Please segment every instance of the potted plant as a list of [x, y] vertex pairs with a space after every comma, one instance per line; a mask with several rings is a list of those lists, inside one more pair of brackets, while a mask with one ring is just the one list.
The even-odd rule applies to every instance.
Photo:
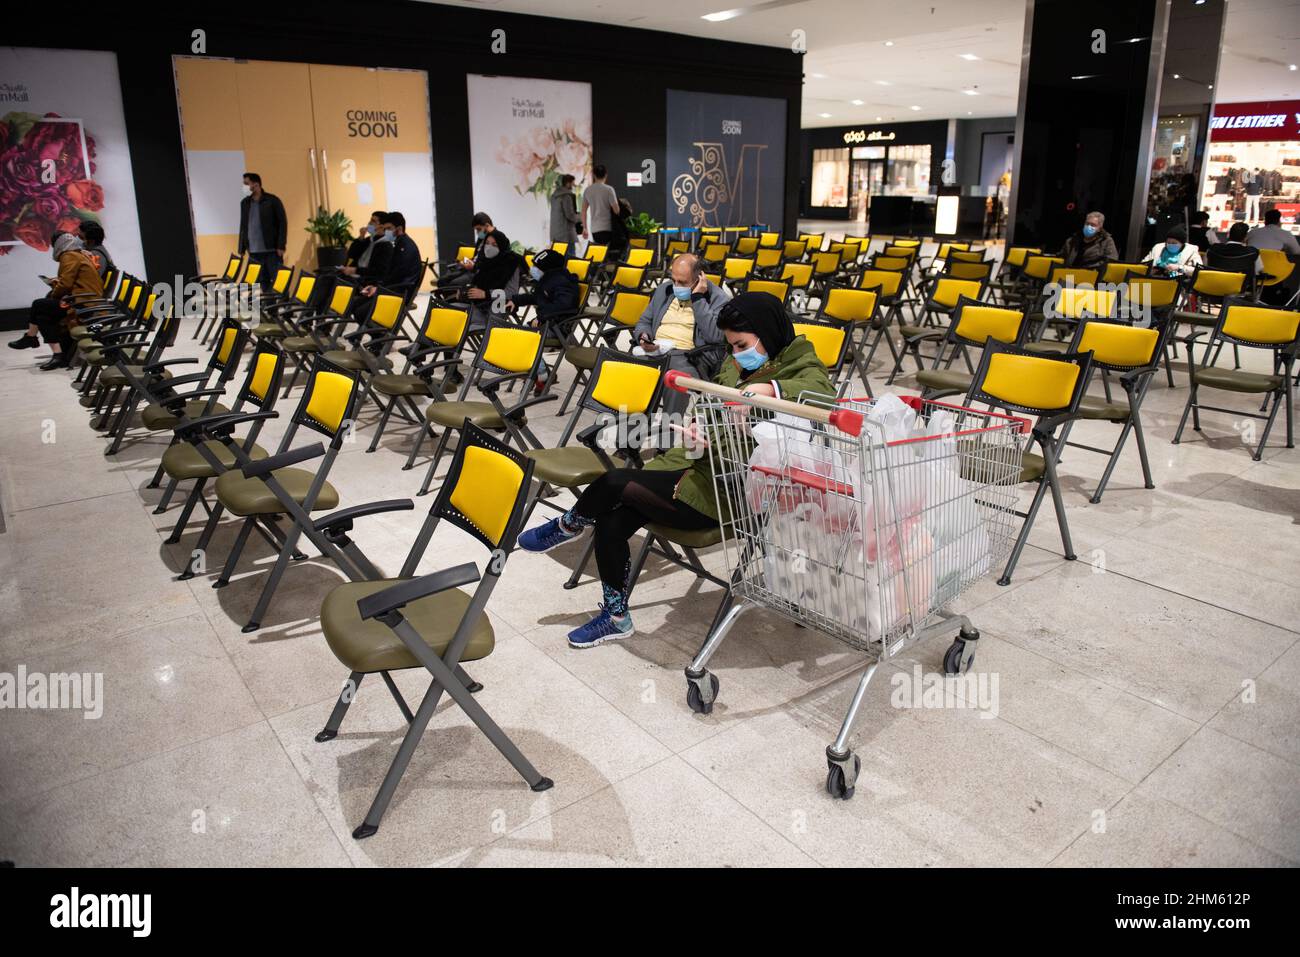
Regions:
[[655, 231], [662, 227], [662, 224], [647, 213], [641, 212], [628, 218], [627, 227], [629, 235], [633, 237], [647, 238]]
[[352, 238], [352, 222], [342, 209], [331, 212], [320, 206], [316, 212], [308, 221], [305, 230], [314, 235], [319, 244], [317, 250], [318, 269], [335, 268], [345, 265], [348, 246]]

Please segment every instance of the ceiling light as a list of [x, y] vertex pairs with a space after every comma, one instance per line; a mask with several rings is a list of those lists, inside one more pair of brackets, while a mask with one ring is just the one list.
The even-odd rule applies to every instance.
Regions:
[[876, 116], [875, 119], [876, 122], [880, 122], [882, 121], [882, 117], [880, 116]]
[[967, 111], [967, 114], [968, 116], [973, 115], [973, 111]]
[[701, 18], [711, 22], [722, 22], [740, 16], [743, 11], [740, 9], [731, 9], [729, 10], [721, 11], [703, 15]]
[[964, 95], [973, 96], [979, 95], [977, 90], [971, 89], [969, 90], [963, 90], [962, 92]]
[[975, 61], [981, 59], [977, 55], [969, 53], [960, 54], [960, 58], [970, 61]]
[[885, 86], [889, 86], [894, 85], [889, 81], [881, 80], [877, 80], [873, 82], [878, 85]]
[[923, 108], [922, 107], [918, 105], [913, 105], [909, 108], [914, 111], [919, 111]]
[[1290, 64], [1289, 66], [1289, 70], [1292, 71], [1296, 71], [1297, 69], [1297, 64]]
[[895, 43], [891, 40], [887, 40], [883, 42], [886, 47], [892, 47]]
[[852, 105], [856, 106], [860, 106], [864, 105], [864, 101], [860, 99], [855, 99], [850, 101]]
[[1176, 80], [1180, 79], [1180, 74], [1174, 73], [1171, 77]]
[[823, 79], [827, 78], [827, 75], [823, 73], [812, 73], [811, 77], [815, 79]]
[[817, 115], [821, 118], [831, 118], [833, 114], [822, 112]]

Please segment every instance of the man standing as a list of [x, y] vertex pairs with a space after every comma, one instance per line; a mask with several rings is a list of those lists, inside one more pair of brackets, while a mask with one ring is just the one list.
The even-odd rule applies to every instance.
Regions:
[[247, 172], [243, 176], [243, 197], [240, 208], [239, 253], [248, 252], [250, 260], [261, 264], [260, 280], [264, 288], [268, 288], [283, 261], [287, 245], [287, 219], [283, 204], [277, 196], [264, 191], [260, 174]]
[[607, 184], [607, 168], [599, 164], [593, 167], [593, 183], [583, 192], [583, 235], [587, 235], [589, 229], [592, 241], [597, 244], [608, 245], [612, 237], [612, 220], [619, 212], [618, 198], [614, 189]]

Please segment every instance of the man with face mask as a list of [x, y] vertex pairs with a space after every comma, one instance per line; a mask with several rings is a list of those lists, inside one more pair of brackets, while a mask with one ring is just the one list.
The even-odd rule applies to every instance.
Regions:
[[84, 252], [81, 239], [73, 233], [60, 232], [54, 234], [52, 241], [52, 256], [58, 265], [58, 272], [47, 296], [32, 303], [28, 333], [9, 345], [14, 348], [32, 348], [38, 344], [34, 334], [37, 329], [52, 349], [53, 356], [39, 368], [43, 371], [65, 368], [69, 365], [74, 350], [68, 324], [69, 310], [68, 297], [78, 295], [103, 296], [103, 284], [93, 260]]
[[1104, 228], [1105, 215], [1100, 212], [1094, 211], [1088, 213], [1080, 231], [1070, 236], [1066, 241], [1060, 253], [1064, 261], [1064, 266], [1090, 268], [1096, 268], [1106, 262], [1118, 260], [1119, 256], [1115, 242], [1111, 236]]
[[248, 172], [243, 175], [243, 197], [240, 204], [239, 253], [247, 252], [251, 261], [259, 262], [262, 267], [260, 277], [263, 287], [269, 289], [275, 274], [283, 261], [287, 246], [287, 219], [283, 204], [278, 197], [263, 190], [261, 177], [258, 173]]
[[[719, 346], [724, 340], [716, 321], [719, 311], [729, 298], [727, 292], [704, 277], [702, 261], [692, 253], [675, 257], [670, 267], [670, 278], [656, 289], [633, 331], [634, 353], [650, 355], [669, 355], [669, 368], [682, 371], [693, 377], [708, 378], [723, 353], [723, 349], [708, 350], [704, 347]], [[663, 400], [664, 412], [675, 413], [683, 412], [688, 397], [674, 390], [666, 390]], [[689, 352], [704, 349], [693, 357]]]
[[382, 243], [391, 246], [382, 275], [376, 273], [373, 281], [366, 282], [361, 289], [362, 295], [373, 296], [381, 285], [386, 291], [405, 295], [412, 293], [419, 285], [424, 267], [417, 244], [406, 233], [406, 220], [400, 212], [394, 211], [385, 214], [380, 226], [383, 236]]
[[349, 253], [350, 263], [342, 268], [342, 274], [359, 278], [363, 285], [379, 282], [386, 273], [394, 245], [394, 228], [385, 223], [389, 214], [384, 211], [375, 211], [366, 228], [366, 235], [355, 242]]

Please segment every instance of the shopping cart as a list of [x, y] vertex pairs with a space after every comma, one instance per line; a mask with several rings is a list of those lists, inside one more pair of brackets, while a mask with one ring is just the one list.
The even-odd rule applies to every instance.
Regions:
[[877, 665], [914, 643], [956, 626], [958, 635], [942, 660], [945, 672], [954, 676], [971, 668], [979, 633], [964, 615], [944, 615], [941, 610], [1004, 561], [1015, 538], [1017, 491], [1029, 420], [920, 398], [849, 399], [804, 395], [799, 403], [750, 394], [670, 371], [668, 385], [696, 393], [697, 453], [710, 456], [730, 584], [730, 609], [722, 613], [687, 671], [689, 705], [696, 712], [709, 714], [718, 695], [719, 679], [705, 667], [740, 616], [753, 605], [765, 607], [871, 654], [835, 741], [827, 749], [827, 791], [836, 797], [851, 798], [861, 765], [848, 746], [853, 724]]

